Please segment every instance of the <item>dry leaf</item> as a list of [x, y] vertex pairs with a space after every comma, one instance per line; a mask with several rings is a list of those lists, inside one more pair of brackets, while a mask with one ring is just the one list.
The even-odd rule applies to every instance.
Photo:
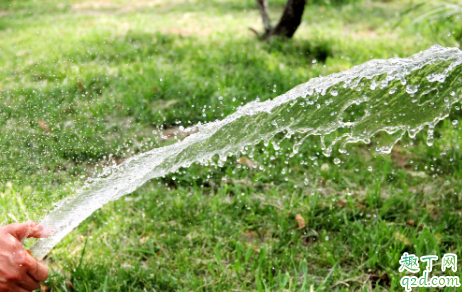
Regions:
[[348, 205], [347, 200], [345, 199], [342, 199], [338, 200], [337, 204], [340, 206], [344, 207]]
[[65, 279], [66, 284], [68, 287], [70, 291], [74, 291], [74, 287], [72, 283], [68, 278], [66, 281]]
[[419, 226], [418, 222], [417, 222], [413, 220], [407, 220], [406, 223], [407, 225], [416, 227], [421, 228], [425, 227], [424, 226], [424, 224], [420, 224]]
[[436, 233], [435, 236], [436, 240], [437, 238], [437, 243], [440, 244], [442, 240], [442, 236], [441, 233]]
[[305, 225], [305, 221], [303, 217], [299, 214], [298, 213], [295, 217], [296, 222], [297, 221], [299, 228], [300, 229], [304, 228], [306, 224]]
[[241, 235], [241, 239], [248, 242], [251, 242], [256, 241], [254, 240], [258, 238], [258, 236], [257, 232], [253, 231], [244, 231]]
[[308, 246], [315, 244], [317, 241], [318, 243], [318, 236], [314, 235], [310, 235], [303, 238], [303, 243]]
[[50, 290], [50, 288], [45, 284], [41, 284], [41, 288], [40, 291], [43, 292], [49, 292]]
[[375, 288], [377, 284], [378, 283], [382, 284], [388, 287], [392, 286], [391, 285], [391, 281], [386, 271], [380, 277], [377, 270], [373, 270], [369, 275], [369, 280], [371, 281], [372, 287], [373, 288]]
[[419, 225], [413, 220], [407, 220], [406, 223], [407, 225], [416, 227]]
[[254, 163], [252, 161], [245, 157], [242, 157], [237, 160], [237, 163], [241, 164], [245, 164], [249, 169], [252, 169], [254, 165]]
[[394, 237], [395, 237], [396, 240], [400, 241], [406, 245], [411, 245], [411, 243], [404, 235], [399, 233], [395, 233]]
[[43, 129], [48, 132], [51, 132], [51, 130], [49, 126], [42, 120], [39, 120], [38, 123], [39, 127]]

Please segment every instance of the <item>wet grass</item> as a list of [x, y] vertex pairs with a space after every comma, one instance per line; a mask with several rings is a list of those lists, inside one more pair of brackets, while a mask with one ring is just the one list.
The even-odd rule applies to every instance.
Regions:
[[[368, 1], [329, 6], [323, 0], [307, 6], [303, 24], [293, 41], [261, 43], [247, 29], [262, 27], [254, 1], [88, 1], [11, 1], [0, 2], [0, 205], [2, 224], [42, 218], [58, 199], [70, 195], [75, 188], [104, 165], [167, 143], [158, 133], [169, 128], [216, 120], [234, 112], [237, 107], [258, 97], [263, 100], [272, 98], [313, 77], [341, 71], [371, 59], [409, 56], [436, 43], [446, 46], [457, 46], [451, 20], [430, 25], [420, 24], [409, 26], [413, 15], [398, 16], [411, 4], [399, 1]], [[437, 125], [435, 145], [426, 146], [426, 133], [401, 141], [389, 156], [375, 153], [377, 140], [368, 145], [351, 145], [348, 155], [322, 156], [318, 138], [308, 138], [297, 156], [289, 158], [296, 137], [281, 142], [281, 150], [259, 144], [245, 156], [257, 167], [253, 168], [235, 162], [239, 157], [230, 158], [224, 166], [194, 166], [162, 179], [150, 182], [134, 193], [99, 210], [62, 241], [46, 260], [53, 272], [46, 285], [58, 291], [71, 291], [68, 279], [76, 291], [306, 291], [393, 291], [399, 290], [399, 260], [401, 253], [432, 254], [459, 253], [462, 238], [457, 227], [462, 224], [460, 130], [452, 121], [460, 118], [460, 109], [455, 105], [450, 118]], [[275, 1], [271, 9], [275, 20], [285, 1]], [[304, 218], [305, 227], [300, 228], [295, 218], [298, 213]], [[376, 281], [385, 272], [391, 281]], [[332, 162], [337, 157], [343, 161], [337, 165]]]

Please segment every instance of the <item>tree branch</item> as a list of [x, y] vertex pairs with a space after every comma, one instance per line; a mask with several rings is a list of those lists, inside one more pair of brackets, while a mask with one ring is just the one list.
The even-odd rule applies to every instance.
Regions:
[[257, 0], [257, 1], [261, 16], [262, 16], [263, 24], [265, 32], [265, 35], [270, 33], [272, 30], [271, 22], [269, 16], [268, 9], [268, 5], [267, 0]]

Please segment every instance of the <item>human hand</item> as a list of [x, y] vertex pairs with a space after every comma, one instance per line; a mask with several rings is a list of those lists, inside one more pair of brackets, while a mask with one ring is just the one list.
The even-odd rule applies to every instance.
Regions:
[[34, 258], [25, 250], [21, 241], [24, 238], [42, 238], [50, 235], [50, 231], [36, 223], [30, 222], [28, 223], [18, 223], [0, 227], [0, 292], [23, 292], [32, 291], [38, 289], [41, 281], [45, 281], [48, 277], [48, 268]]

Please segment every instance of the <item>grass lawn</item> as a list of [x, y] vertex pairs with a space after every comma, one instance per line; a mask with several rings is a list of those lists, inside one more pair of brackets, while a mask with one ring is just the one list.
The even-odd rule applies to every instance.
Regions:
[[[92, 0], [3, 0], [0, 6], [0, 224], [42, 219], [59, 199], [71, 195], [87, 178], [95, 175], [105, 166], [150, 149], [176, 142], [171, 132], [180, 127], [221, 119], [249, 101], [270, 99], [311, 78], [345, 70], [374, 58], [407, 57], [433, 45], [458, 46], [462, 38], [462, 22], [454, 17], [443, 21], [411, 24], [417, 13], [402, 14], [415, 3], [411, 1], [308, 1], [303, 21], [293, 40], [261, 42], [248, 28], [263, 29], [254, 0]], [[450, 117], [437, 125], [434, 145], [426, 146], [426, 132], [400, 141], [389, 155], [379, 155], [375, 149], [380, 137], [368, 144], [350, 145], [348, 154], [321, 155], [319, 137], [309, 137], [300, 149], [301, 155], [289, 158], [295, 138], [276, 137], [281, 149], [259, 144], [249, 150], [244, 159], [233, 157], [223, 166], [197, 165], [146, 184], [135, 192], [100, 209], [63, 240], [44, 260], [53, 272], [45, 285], [55, 291], [404, 291], [400, 286], [399, 260], [403, 251], [422, 255], [455, 253], [462, 257], [462, 172], [461, 129], [455, 121], [462, 117], [459, 104], [452, 109]], [[279, 17], [285, 0], [269, 0], [273, 21]], [[255, 168], [237, 161], [251, 161]], [[334, 164], [334, 158], [341, 158], [342, 164]], [[305, 227], [298, 228], [302, 217]]]

